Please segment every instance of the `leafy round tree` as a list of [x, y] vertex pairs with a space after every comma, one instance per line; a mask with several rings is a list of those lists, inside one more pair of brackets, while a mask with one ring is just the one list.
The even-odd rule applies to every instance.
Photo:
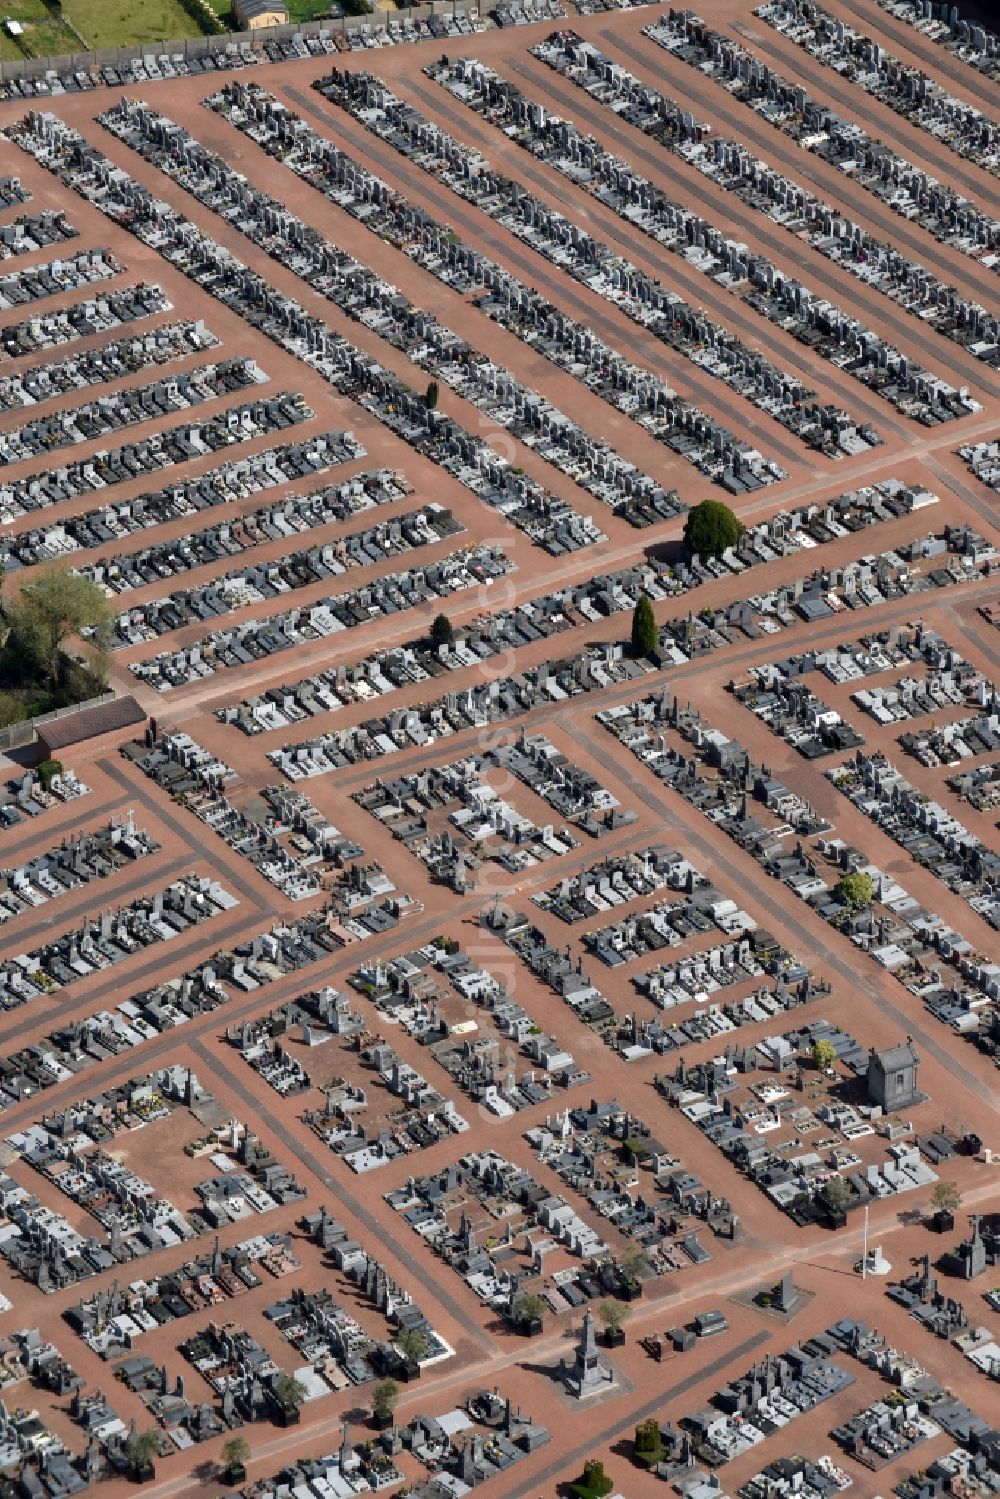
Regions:
[[618, 1260], [618, 1269], [622, 1284], [633, 1290], [640, 1285], [642, 1280], [650, 1271], [650, 1264], [647, 1254], [640, 1244], [633, 1241], [624, 1250]]
[[86, 630], [99, 650], [106, 644], [111, 631], [113, 612], [102, 589], [88, 578], [59, 563], [53, 563], [34, 570], [17, 598], [4, 602], [3, 613], [9, 629], [8, 650], [43, 676], [53, 688], [58, 686], [64, 669], [63, 644], [72, 636]]
[[836, 1048], [828, 1038], [819, 1038], [812, 1047], [812, 1059], [817, 1069], [821, 1071], [828, 1071], [835, 1065], [837, 1053]]
[[283, 1373], [274, 1380], [273, 1388], [275, 1397], [282, 1406], [293, 1406], [297, 1408], [303, 1404], [308, 1392], [305, 1386], [291, 1375]]
[[393, 1415], [399, 1395], [399, 1385], [389, 1377], [378, 1382], [374, 1387], [372, 1397], [372, 1408], [374, 1416], [379, 1420], [388, 1421]]
[[396, 1344], [405, 1361], [409, 1364], [418, 1365], [421, 1359], [427, 1352], [429, 1345], [429, 1340], [426, 1334], [422, 1330], [415, 1328], [402, 1328], [396, 1339]]
[[439, 396], [439, 387], [437, 381], [431, 380], [427, 385], [424, 396], [424, 403], [427, 410], [432, 410], [437, 407]]
[[159, 1454], [159, 1433], [154, 1427], [144, 1431], [132, 1430], [125, 1441], [125, 1456], [134, 1475], [142, 1474], [152, 1466], [153, 1461]]
[[931, 1201], [936, 1211], [954, 1215], [961, 1208], [962, 1199], [961, 1189], [954, 1181], [939, 1180], [933, 1189]]
[[630, 1309], [627, 1304], [617, 1300], [610, 1298], [600, 1302], [597, 1309], [598, 1316], [606, 1332], [616, 1334], [622, 1330], [630, 1314]]
[[248, 1441], [241, 1435], [237, 1434], [229, 1438], [223, 1445], [222, 1454], [223, 1469], [225, 1473], [236, 1473], [244, 1468], [251, 1455], [251, 1449]]
[[823, 1196], [826, 1204], [830, 1211], [836, 1214], [844, 1212], [851, 1198], [851, 1191], [847, 1182], [841, 1176], [835, 1176], [830, 1179], [823, 1188]]
[[516, 1324], [527, 1325], [542, 1317], [545, 1309], [545, 1303], [539, 1295], [529, 1292], [521, 1292], [514, 1299], [511, 1309], [511, 1318]]
[[443, 613], [438, 613], [432, 622], [430, 632], [430, 638], [433, 646], [450, 645], [454, 639], [454, 629], [448, 617]]
[[690, 510], [686, 519], [683, 536], [684, 544], [690, 554], [702, 557], [719, 556], [738, 542], [743, 530], [742, 524], [731, 509], [719, 500], [705, 500]]
[[633, 653], [637, 656], [650, 656], [658, 646], [659, 640], [658, 628], [650, 599], [645, 594], [640, 597], [633, 611], [631, 631], [631, 642]]
[[834, 888], [835, 896], [846, 903], [853, 911], [871, 903], [874, 893], [874, 882], [871, 875], [862, 871], [856, 871], [843, 876]]

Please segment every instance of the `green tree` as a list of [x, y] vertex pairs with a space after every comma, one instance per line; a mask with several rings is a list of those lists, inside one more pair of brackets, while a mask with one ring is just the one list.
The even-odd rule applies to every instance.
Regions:
[[305, 1386], [291, 1375], [282, 1372], [274, 1381], [272, 1388], [275, 1396], [281, 1406], [290, 1406], [299, 1407], [305, 1400], [308, 1392]]
[[824, 1072], [830, 1070], [835, 1064], [837, 1055], [835, 1045], [828, 1038], [819, 1038], [812, 1047], [812, 1060], [817, 1069]]
[[387, 1420], [393, 1416], [399, 1394], [399, 1385], [389, 1377], [378, 1382], [374, 1387], [372, 1394], [372, 1405], [373, 1415], [380, 1420]]
[[450, 645], [454, 639], [454, 629], [448, 617], [443, 612], [437, 614], [432, 622], [430, 630], [430, 638], [433, 646]]
[[432, 380], [427, 385], [424, 396], [424, 403], [427, 410], [433, 410], [437, 407], [439, 395], [438, 381]]
[[598, 1316], [606, 1332], [616, 1334], [622, 1330], [630, 1314], [630, 1309], [627, 1304], [617, 1300], [611, 1298], [600, 1301], [597, 1309]]
[[7, 648], [43, 676], [53, 688], [59, 685], [64, 671], [63, 645], [72, 636], [86, 631], [98, 653], [103, 651], [109, 640], [114, 614], [101, 588], [89, 579], [57, 562], [37, 568], [16, 599], [3, 603], [3, 613], [10, 630]]
[[684, 544], [689, 554], [703, 558], [719, 556], [738, 542], [743, 530], [742, 524], [727, 505], [717, 500], [705, 500], [690, 510], [686, 519], [683, 535]]
[[142, 1432], [135, 1430], [130, 1432], [125, 1443], [125, 1453], [130, 1467], [135, 1474], [141, 1472], [160, 1454], [159, 1433], [154, 1427]]
[[871, 903], [874, 893], [874, 882], [871, 875], [861, 870], [844, 875], [834, 887], [834, 895], [849, 906], [854, 911]]
[[631, 636], [632, 651], [637, 657], [650, 656], [658, 646], [659, 640], [658, 628], [650, 599], [644, 593], [639, 599], [634, 609], [632, 617]]
[[582, 1476], [570, 1487], [579, 1499], [601, 1499], [610, 1494], [614, 1486], [604, 1469], [602, 1461], [596, 1458], [585, 1461]]
[[960, 1209], [962, 1201], [962, 1193], [958, 1185], [954, 1181], [940, 1180], [935, 1184], [931, 1198], [932, 1204], [936, 1211], [954, 1214]]
[[618, 1261], [618, 1269], [622, 1282], [631, 1289], [637, 1287], [645, 1275], [649, 1274], [650, 1266], [647, 1254], [640, 1244], [633, 1241], [624, 1250]]
[[513, 1321], [518, 1324], [529, 1324], [543, 1316], [545, 1309], [545, 1304], [540, 1296], [534, 1293], [526, 1292], [520, 1292], [514, 1299], [511, 1309], [511, 1316]]
[[851, 1191], [847, 1182], [841, 1176], [833, 1176], [825, 1185], [823, 1189], [823, 1197], [828, 1208], [835, 1214], [845, 1211], [851, 1197]]
[[426, 1333], [416, 1328], [402, 1328], [399, 1332], [395, 1342], [406, 1363], [418, 1365], [422, 1357], [426, 1354], [429, 1347], [429, 1339]]
[[222, 1450], [222, 1459], [224, 1472], [231, 1473], [243, 1468], [251, 1455], [251, 1450], [248, 1441], [241, 1435], [237, 1434], [229, 1438], [224, 1444]]

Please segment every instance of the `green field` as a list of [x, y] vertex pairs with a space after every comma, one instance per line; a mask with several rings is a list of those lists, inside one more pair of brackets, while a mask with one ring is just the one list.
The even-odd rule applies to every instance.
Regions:
[[[100, 50], [129, 45], [150, 43], [201, 35], [199, 24], [178, 0], [64, 0], [63, 9], [45, 4], [43, 0], [8, 0], [0, 14], [21, 22], [25, 29], [23, 39], [29, 56], [42, 57], [80, 52], [85, 48], [72, 29], [76, 29], [92, 49]], [[22, 58], [26, 52], [14, 38], [0, 31], [0, 58], [8, 62]], [[220, 0], [219, 12], [224, 20], [232, 0]]]
[[[15, 61], [25, 56], [44, 57], [84, 51], [83, 37], [92, 50], [112, 49], [117, 46], [142, 45], [201, 35], [199, 24], [178, 0], [63, 0], [62, 7], [39, 0], [10, 0], [0, 17], [7, 15], [25, 25], [24, 48], [17, 41], [0, 31], [0, 60]], [[310, 20], [329, 11], [331, 0], [287, 0], [291, 22]], [[233, 25], [232, 0], [207, 0], [210, 7], [227, 28]]]
[[331, 0], [286, 0], [288, 8], [290, 22], [300, 22], [310, 20], [329, 12], [331, 5]]
[[26, 50], [30, 56], [58, 55], [80, 50], [79, 43], [59, 18], [58, 12], [45, 5], [42, 0], [8, 0], [0, 15], [20, 22], [25, 28], [23, 49], [17, 40], [0, 31], [0, 60], [9, 61], [23, 59]]
[[177, 0], [64, 0], [65, 14], [95, 50], [141, 43], [151, 43], [202, 34], [199, 25]]

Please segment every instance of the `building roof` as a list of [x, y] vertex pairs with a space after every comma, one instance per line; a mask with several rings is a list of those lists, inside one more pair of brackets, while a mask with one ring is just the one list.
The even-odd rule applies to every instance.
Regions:
[[876, 1059], [884, 1072], [890, 1071], [918, 1064], [919, 1058], [911, 1043], [907, 1041], [894, 1047], [888, 1048], [876, 1053]]
[[287, 21], [288, 15], [288, 8], [284, 0], [235, 0], [235, 8], [237, 16], [240, 20], [246, 20], [256, 17], [276, 13], [282, 13]]
[[63, 716], [40, 726], [39, 737], [50, 750], [61, 749], [144, 721], [147, 715], [133, 696], [128, 695]]

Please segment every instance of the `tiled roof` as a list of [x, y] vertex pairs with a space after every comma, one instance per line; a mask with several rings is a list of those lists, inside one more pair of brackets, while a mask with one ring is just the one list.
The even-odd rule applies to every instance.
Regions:
[[127, 695], [65, 716], [40, 726], [39, 737], [52, 750], [64, 748], [104, 734], [143, 722], [147, 715], [133, 696]]

